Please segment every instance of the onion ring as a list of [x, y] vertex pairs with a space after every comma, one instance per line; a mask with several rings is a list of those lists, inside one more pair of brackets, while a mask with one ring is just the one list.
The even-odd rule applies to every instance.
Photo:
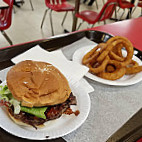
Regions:
[[[108, 54], [113, 48], [114, 47], [121, 43], [125, 48], [127, 52], [127, 56], [125, 58], [123, 62], [120, 62], [121, 66], [124, 67], [130, 63], [133, 55], [133, 47], [131, 43], [128, 39], [124, 38], [124, 41], [123, 38], [117, 36], [113, 38], [114, 40], [114, 41], [111, 39], [109, 40], [113, 41], [111, 43], [108, 39], [108, 43], [109, 43], [106, 48], [107, 49], [103, 51], [101, 55], [97, 58], [97, 61], [100, 62], [103, 60], [104, 60], [105, 56], [109, 55]], [[116, 37], [118, 37], [118, 40], [116, 40]], [[114, 54], [117, 56], [115, 53]]]
[[120, 57], [123, 57], [122, 52], [123, 45], [122, 44], [118, 44], [117, 46], [112, 49], [113, 52]]
[[133, 45], [132, 44], [127, 38], [119, 36], [114, 36], [116, 37], [112, 37], [110, 40], [109, 39], [107, 43], [111, 43], [112, 42], [117, 40], [115, 39], [119, 39], [123, 40], [123, 43], [121, 43], [121, 47], [123, 47], [124, 46], [127, 52], [127, 56], [125, 57], [124, 62], [121, 63], [122, 67], [123, 67], [129, 64], [131, 61], [133, 54], [134, 50], [133, 49]]
[[[104, 49], [105, 45], [105, 43], [101, 43], [99, 44], [90, 51], [84, 56], [82, 60], [82, 64], [86, 65], [87, 64], [90, 62], [94, 61], [102, 51]], [[99, 51], [97, 50], [100, 49]]]
[[113, 48], [114, 47], [121, 43], [122, 45], [123, 40], [115, 40], [117, 41], [113, 41], [112, 43], [107, 44], [106, 50], [103, 51], [101, 55], [97, 58], [97, 61], [100, 62], [103, 60], [104, 60], [104, 59]]
[[127, 68], [131, 67], [135, 67], [140, 65], [136, 62], [137, 61], [131, 60], [130, 64], [126, 66]]
[[115, 69], [115, 66], [108, 64], [106, 67], [106, 72], [107, 72], [111, 73], [115, 71], [116, 67]]
[[139, 66], [137, 62], [133, 60], [132, 60], [130, 64], [126, 67], [126, 75], [134, 74], [139, 72], [142, 71], [142, 66]]
[[126, 69], [126, 75], [134, 74], [142, 71], [142, 66], [134, 66], [136, 67], [131, 67]]
[[96, 74], [103, 71], [104, 69], [105, 71], [106, 66], [108, 63], [110, 59], [109, 56], [106, 56], [105, 60], [101, 63], [101, 65], [95, 68], [93, 68], [90, 64], [86, 65], [88, 66], [90, 70], [88, 71], [91, 72], [92, 74]]
[[116, 80], [120, 78], [125, 75], [126, 71], [126, 68], [124, 67], [120, 68], [119, 65], [119, 63], [117, 61], [111, 60], [110, 59], [109, 64], [110, 64], [114, 65], [116, 69], [115, 71], [111, 73], [107, 72], [102, 72], [98, 74], [97, 75], [102, 78], [109, 80]]
[[114, 53], [115, 52], [110, 51], [109, 55], [112, 60], [114, 60], [122, 62], [126, 59], [124, 58], [119, 56]]

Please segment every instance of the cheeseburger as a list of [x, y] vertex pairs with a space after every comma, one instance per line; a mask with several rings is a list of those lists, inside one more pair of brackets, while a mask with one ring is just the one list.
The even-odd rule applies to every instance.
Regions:
[[27, 60], [19, 63], [12, 67], [9, 71], [6, 79], [7, 85], [1, 88], [0, 95], [1, 93], [1, 104], [7, 106], [8, 113], [14, 122], [20, 125], [25, 125], [32, 126], [36, 128], [44, 125], [45, 122], [51, 120], [59, 118], [63, 113], [68, 114], [73, 114], [78, 115], [80, 111], [73, 112], [70, 107], [70, 105], [76, 105], [76, 98], [72, 93], [67, 80], [64, 76], [59, 70], [49, 63]]

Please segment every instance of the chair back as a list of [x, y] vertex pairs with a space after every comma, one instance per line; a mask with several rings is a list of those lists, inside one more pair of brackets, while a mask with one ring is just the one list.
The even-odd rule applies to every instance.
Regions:
[[45, 3], [47, 7], [52, 8], [55, 6], [59, 5], [67, 1], [65, 0], [45, 0]]
[[134, 6], [135, 5], [131, 2], [126, 0], [118, 0], [118, 6], [123, 9], [128, 8], [133, 8]]
[[137, 1], [136, 6], [138, 5], [142, 5], [142, 0], [138, 0], [138, 3]]
[[117, 0], [108, 0], [103, 7], [100, 12], [98, 16], [97, 22], [98, 21], [103, 21], [107, 19], [110, 19], [112, 15], [116, 8], [116, 7], [118, 4]]
[[12, 19], [12, 14], [13, 4], [13, 0], [5, 0], [3, 1], [9, 5], [9, 7], [5, 9], [1, 9], [0, 12], [0, 30], [4, 30], [8, 29], [11, 25]]
[[120, 6], [124, 5], [123, 1], [126, 2], [126, 0], [117, 0], [119, 5]]

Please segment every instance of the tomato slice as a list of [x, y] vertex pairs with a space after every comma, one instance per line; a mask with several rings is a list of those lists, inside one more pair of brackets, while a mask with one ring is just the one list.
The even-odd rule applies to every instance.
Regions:
[[9, 107], [10, 103], [3, 100], [0, 100], [0, 106], [4, 106]]

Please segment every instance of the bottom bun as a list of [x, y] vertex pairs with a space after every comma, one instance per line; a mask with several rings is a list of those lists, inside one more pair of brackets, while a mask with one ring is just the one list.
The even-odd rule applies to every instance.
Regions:
[[17, 124], [21, 126], [31, 127], [40, 128], [44, 127], [46, 125], [43, 124], [39, 125], [35, 125], [33, 126], [23, 122], [18, 119], [17, 120], [14, 116], [13, 117], [9, 111], [8, 110], [8, 114], [13, 121]]

